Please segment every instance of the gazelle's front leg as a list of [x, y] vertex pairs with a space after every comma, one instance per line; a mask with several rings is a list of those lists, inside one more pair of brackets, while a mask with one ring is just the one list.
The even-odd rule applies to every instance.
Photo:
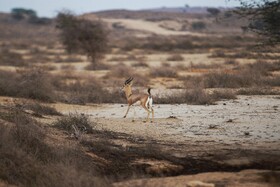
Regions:
[[123, 118], [127, 118], [126, 117], [129, 111], [131, 105], [128, 105], [128, 107], [126, 113]]
[[147, 114], [148, 112], [147, 117], [145, 122], [148, 122], [150, 114], [150, 112], [151, 111], [147, 110]]
[[151, 108], [152, 112], [152, 118], [151, 122], [155, 121], [154, 120], [154, 110], [155, 109]]

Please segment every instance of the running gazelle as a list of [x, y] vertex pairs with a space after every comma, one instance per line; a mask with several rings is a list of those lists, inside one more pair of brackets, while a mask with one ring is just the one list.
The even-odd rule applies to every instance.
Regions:
[[[141, 106], [147, 111], [147, 117], [145, 121], [146, 123], [149, 119], [150, 115], [150, 113], [152, 113], [152, 117], [151, 122], [153, 122], [154, 118], [154, 112], [152, 104], [153, 104], [153, 100], [150, 91], [152, 89], [148, 88], [148, 91], [147, 89], [148, 94], [141, 93], [137, 94], [133, 94], [132, 91], [132, 83], [133, 79], [131, 76], [130, 78], [126, 80], [122, 88], [122, 89], [125, 93], [128, 104], [128, 107], [126, 112], [124, 116], [125, 119], [127, 115], [131, 106], [137, 102], [139, 101]], [[134, 122], [134, 118], [133, 116], [133, 120]]]

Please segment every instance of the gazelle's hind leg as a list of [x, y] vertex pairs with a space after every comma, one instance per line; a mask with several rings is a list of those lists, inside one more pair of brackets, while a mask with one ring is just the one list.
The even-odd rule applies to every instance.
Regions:
[[126, 112], [123, 118], [127, 118], [126, 117], [129, 111], [130, 107], [130, 106], [129, 104]]
[[146, 122], [149, 120], [150, 112], [148, 109], [147, 112], [148, 114], [147, 115]]
[[141, 104], [141, 105], [147, 112], [147, 116], [146, 120], [143, 121], [146, 122], [150, 119], [149, 118], [151, 111], [147, 109], [148, 108], [144, 105], [146, 104]]

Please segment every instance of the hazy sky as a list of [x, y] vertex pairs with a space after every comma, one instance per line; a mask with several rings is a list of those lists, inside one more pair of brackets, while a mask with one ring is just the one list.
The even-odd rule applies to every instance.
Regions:
[[22, 8], [26, 8], [35, 10], [39, 16], [50, 17], [54, 17], [57, 13], [59, 11], [63, 9], [68, 9], [78, 14], [102, 10], [115, 9], [127, 9], [136, 10], [149, 8], [168, 7], [176, 7], [183, 6], [187, 4], [190, 6], [204, 6], [215, 7], [219, 6], [226, 7], [238, 6], [239, 5], [238, 1], [234, 0], [181, 0], [0, 0], [0, 12], [10, 12], [11, 9], [19, 7]]

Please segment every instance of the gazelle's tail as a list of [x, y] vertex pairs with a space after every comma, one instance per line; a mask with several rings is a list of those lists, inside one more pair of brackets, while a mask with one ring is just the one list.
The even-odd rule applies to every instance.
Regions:
[[148, 88], [147, 92], [148, 92], [150, 99], [151, 97], [151, 91], [150, 93], [151, 89], [152, 88]]
[[150, 90], [151, 92], [151, 88], [148, 88], [147, 93], [148, 91], [149, 96], [146, 102], [146, 106], [149, 111], [151, 111], [153, 106], [153, 101], [152, 96]]

